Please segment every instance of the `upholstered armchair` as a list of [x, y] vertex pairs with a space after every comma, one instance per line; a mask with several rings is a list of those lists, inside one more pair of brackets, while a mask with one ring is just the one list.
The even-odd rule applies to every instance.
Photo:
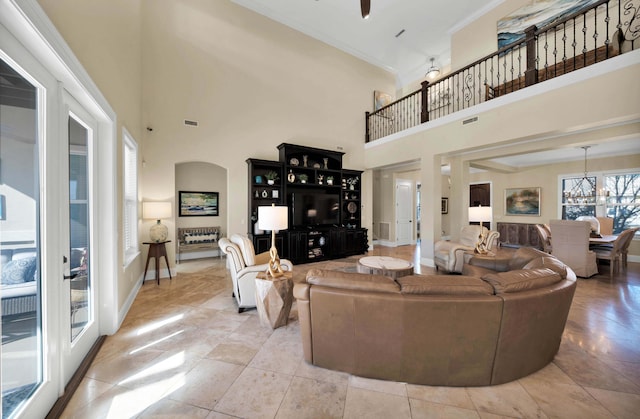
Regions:
[[268, 251], [257, 254], [256, 255], [252, 240], [245, 236], [237, 234], [233, 234], [230, 238], [231, 241], [239, 247], [243, 257], [245, 264], [248, 266], [260, 265], [268, 263], [270, 259], [270, 255]]
[[[233, 293], [238, 305], [239, 312], [243, 312], [246, 309], [256, 307], [255, 288], [255, 279], [258, 273], [267, 271], [268, 267], [267, 263], [256, 264], [264, 258], [263, 254], [256, 255], [253, 251], [253, 245], [243, 247], [247, 253], [247, 259], [243, 256], [243, 252], [237, 244], [226, 238], [219, 239], [219, 245], [222, 250], [227, 256], [227, 266], [230, 272], [232, 281]], [[293, 264], [288, 260], [282, 258], [280, 262], [283, 270], [292, 270]], [[252, 265], [247, 264], [246, 260], [252, 261]]]
[[589, 250], [589, 239], [592, 227], [590, 221], [560, 220], [550, 220], [550, 226], [551, 232], [552, 254], [574, 270], [577, 276], [588, 278], [598, 273], [598, 269], [596, 259], [596, 253]]
[[442, 269], [448, 272], [457, 273], [461, 273], [463, 268], [465, 252], [474, 252], [479, 239], [482, 232], [487, 235], [487, 250], [491, 250], [499, 237], [498, 231], [489, 231], [486, 227], [482, 227], [478, 225], [469, 225], [462, 227], [460, 234], [459, 242], [445, 241], [438, 241], [435, 243], [434, 256], [434, 261], [437, 270]]

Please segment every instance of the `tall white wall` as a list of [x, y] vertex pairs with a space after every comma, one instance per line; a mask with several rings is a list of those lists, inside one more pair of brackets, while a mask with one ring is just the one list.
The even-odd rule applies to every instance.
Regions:
[[[228, 174], [228, 199], [224, 201], [228, 215], [228, 233], [247, 233], [247, 157], [278, 160], [277, 144], [286, 142], [345, 152], [344, 168], [363, 170], [364, 112], [372, 108], [373, 90], [394, 91], [394, 79], [391, 74], [228, 1], [181, 0], [165, 1], [145, 1], [143, 22], [144, 124], [154, 129], [145, 136], [142, 181], [144, 198], [164, 199], [173, 195], [175, 180], [172, 168], [176, 162], [197, 161], [212, 163], [225, 168]], [[184, 119], [199, 121], [199, 127], [184, 126]], [[365, 223], [371, 223], [370, 206], [364, 209]]]

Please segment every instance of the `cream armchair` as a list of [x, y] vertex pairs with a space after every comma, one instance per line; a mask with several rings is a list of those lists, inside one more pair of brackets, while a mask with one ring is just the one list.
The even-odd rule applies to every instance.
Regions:
[[230, 238], [231, 241], [239, 247], [243, 257], [245, 264], [248, 266], [260, 265], [268, 263], [270, 259], [270, 255], [268, 251], [257, 254], [255, 253], [255, 249], [252, 242], [248, 237], [237, 234], [233, 234]]
[[[233, 294], [238, 304], [239, 312], [243, 312], [246, 309], [256, 307], [255, 289], [256, 291], [255, 280], [258, 273], [267, 271], [268, 267], [268, 263], [255, 264], [263, 259], [263, 254], [256, 255], [252, 253], [253, 249], [253, 245], [243, 247], [247, 253], [247, 259], [243, 256], [243, 252], [237, 244], [226, 238], [219, 239], [219, 245], [222, 250], [227, 256], [227, 266], [230, 272], [232, 280]], [[294, 265], [288, 260], [282, 258], [280, 262], [283, 269], [291, 271]], [[248, 265], [246, 260], [253, 262], [253, 265]]]
[[474, 252], [482, 232], [487, 235], [487, 250], [491, 250], [499, 237], [499, 232], [495, 231], [489, 231], [486, 227], [482, 227], [478, 225], [470, 225], [462, 227], [460, 234], [459, 242], [443, 241], [438, 241], [435, 243], [434, 256], [434, 262], [438, 271], [441, 268], [448, 272], [461, 273], [463, 268], [465, 252]]

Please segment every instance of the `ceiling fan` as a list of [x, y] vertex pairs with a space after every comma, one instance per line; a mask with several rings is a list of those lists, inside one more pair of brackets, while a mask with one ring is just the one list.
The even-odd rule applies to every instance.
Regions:
[[370, 9], [370, 0], [361, 0], [361, 11], [363, 19], [367, 19], [369, 17]]

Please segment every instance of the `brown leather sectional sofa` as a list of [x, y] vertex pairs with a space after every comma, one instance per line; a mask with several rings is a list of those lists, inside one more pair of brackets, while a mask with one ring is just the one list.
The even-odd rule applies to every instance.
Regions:
[[558, 350], [576, 285], [576, 277], [572, 270], [548, 254], [529, 248], [520, 248], [511, 259], [471, 258], [465, 275], [412, 275], [394, 280], [385, 276], [313, 269], [308, 272], [305, 283], [295, 284], [294, 291], [298, 308], [305, 360], [313, 365], [348, 372], [359, 376], [428, 385], [451, 386], [481, 386], [505, 383], [535, 372], [551, 362]]

